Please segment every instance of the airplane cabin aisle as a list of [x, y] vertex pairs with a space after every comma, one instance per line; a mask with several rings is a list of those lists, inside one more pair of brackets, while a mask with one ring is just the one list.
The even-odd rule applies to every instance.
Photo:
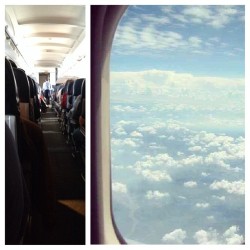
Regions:
[[32, 235], [31, 233], [32, 244], [67, 245], [78, 245], [85, 244], [85, 182], [82, 175], [83, 163], [82, 159], [80, 157], [72, 158], [72, 152], [71, 145], [66, 144], [66, 137], [61, 133], [58, 118], [52, 108], [42, 115], [41, 126], [47, 145], [54, 177], [56, 201], [54, 218], [52, 219], [51, 226], [44, 228], [43, 224], [39, 218], [40, 217], [34, 217], [33, 223]]

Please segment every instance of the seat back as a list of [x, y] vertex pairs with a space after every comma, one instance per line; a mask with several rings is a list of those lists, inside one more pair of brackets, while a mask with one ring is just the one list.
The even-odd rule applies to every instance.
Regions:
[[27, 76], [26, 77], [25, 71], [19, 68], [13, 68], [14, 73], [17, 85], [19, 97], [20, 105], [20, 113], [21, 117], [23, 117], [27, 119], [31, 119], [32, 120], [32, 117], [30, 117], [30, 108], [29, 110], [30, 104], [30, 87]]
[[8, 115], [18, 116], [20, 115], [19, 102], [18, 90], [12, 67], [10, 63], [6, 57], [5, 59], [5, 114]]
[[61, 109], [66, 109], [67, 101], [67, 89], [68, 83], [67, 81], [61, 91], [61, 101], [60, 106], [61, 104]]
[[69, 80], [69, 82], [67, 86], [67, 108], [69, 111], [72, 107], [72, 102], [73, 88], [74, 80]]
[[40, 108], [40, 104], [38, 94], [38, 87], [35, 81], [29, 76], [27, 76], [29, 82], [30, 90], [30, 103], [32, 108], [33, 114], [33, 120], [36, 121], [41, 117]]
[[29, 220], [30, 206], [30, 200], [29, 196], [23, 175], [22, 169], [18, 155], [17, 148], [10, 129], [8, 125], [5, 122], [5, 245], [21, 244], [23, 238], [26, 231]]
[[17, 139], [17, 134], [16, 121], [16, 117], [13, 115], [5, 115], [5, 121], [9, 128], [16, 143]]
[[72, 103], [73, 105], [75, 101], [77, 97], [77, 96], [81, 94], [82, 87], [83, 81], [85, 79], [81, 78], [78, 78], [80, 79], [76, 79], [74, 82], [73, 87], [73, 94]]

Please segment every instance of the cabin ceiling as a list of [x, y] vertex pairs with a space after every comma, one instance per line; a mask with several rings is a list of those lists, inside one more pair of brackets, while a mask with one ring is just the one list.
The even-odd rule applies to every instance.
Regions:
[[13, 6], [6, 6], [6, 11], [10, 19], [17, 47], [23, 52], [24, 51], [33, 61], [34, 68], [42, 68], [45, 70], [49, 68], [60, 68], [65, 58], [74, 51], [83, 40], [85, 36], [85, 6], [73, 5], [51, 5], [47, 6], [43, 5], [17, 5]]

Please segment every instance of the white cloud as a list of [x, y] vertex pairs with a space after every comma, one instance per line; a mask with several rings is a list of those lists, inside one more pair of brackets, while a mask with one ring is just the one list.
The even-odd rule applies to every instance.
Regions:
[[124, 128], [120, 127], [116, 129], [115, 128], [115, 133], [119, 135], [127, 135], [126, 130], [125, 132]]
[[156, 129], [154, 127], [150, 126], [141, 126], [143, 127], [138, 127], [138, 130], [141, 132], [148, 132], [150, 134], [156, 134]]
[[[167, 18], [158, 16], [143, 15], [143, 20], [147, 19], [151, 19], [152, 23], [144, 22], [144, 26], [139, 23], [133, 22], [128, 21], [118, 27], [117, 31], [115, 35], [115, 41], [114, 46], [119, 48], [124, 47], [122, 48], [129, 48], [129, 50], [127, 49], [128, 53], [139, 49], [143, 51], [143, 50], [147, 51], [148, 49], [155, 50], [163, 50], [174, 49], [178, 47], [185, 47], [186, 43], [180, 34], [176, 32], [167, 31], [163, 32], [159, 32], [157, 25], [161, 25], [168, 22]], [[119, 51], [122, 53], [122, 50]]]
[[223, 235], [224, 238], [227, 244], [240, 244], [244, 242], [244, 240], [243, 236], [238, 234], [239, 230], [239, 227], [235, 225], [233, 226], [232, 226], [228, 229], [227, 229]]
[[164, 192], [166, 193], [164, 193], [157, 190], [153, 191], [150, 190], [149, 192], [148, 190], [145, 196], [148, 200], [158, 200], [162, 199], [166, 197], [169, 197], [169, 193]]
[[225, 160], [230, 159], [230, 157], [227, 153], [226, 151], [222, 151], [218, 152], [215, 152], [211, 153], [206, 157], [204, 161], [205, 163], [210, 165], [213, 164], [220, 166], [226, 169], [230, 169], [230, 164], [225, 163]]
[[210, 204], [208, 203], [196, 203], [196, 207], [201, 208], [206, 208], [210, 206]]
[[163, 242], [173, 244], [182, 244], [185, 239], [187, 235], [186, 231], [181, 229], [175, 229], [175, 230], [169, 233], [164, 235], [162, 239]]
[[140, 172], [141, 170], [154, 167], [156, 170], [156, 168], [169, 167], [173, 167], [177, 165], [177, 162], [170, 156], [166, 153], [164, 154], [158, 154], [155, 156], [148, 155], [144, 155], [141, 160], [136, 162], [134, 165], [134, 169]]
[[202, 172], [201, 175], [205, 177], [209, 176], [211, 174], [204, 172]]
[[203, 164], [203, 157], [201, 156], [192, 155], [179, 161], [178, 164], [180, 167], [183, 166], [193, 166], [199, 164]]
[[202, 147], [200, 146], [192, 146], [194, 147], [189, 147], [188, 150], [192, 152], [197, 152], [202, 151]]
[[183, 200], [186, 200], [187, 198], [183, 196], [179, 196], [177, 197]]
[[245, 149], [244, 140], [240, 140], [227, 136], [216, 136], [218, 137], [214, 137], [212, 141], [207, 143], [206, 147], [211, 149], [213, 146], [215, 151], [210, 153], [205, 159], [204, 161], [205, 163], [210, 165], [214, 164], [222, 167], [229, 170], [233, 170], [237, 172], [241, 170], [237, 168], [231, 168], [230, 161], [240, 160], [244, 160], [245, 156]]
[[171, 167], [176, 166], [176, 162], [169, 154], [165, 153], [166, 154], [158, 154], [153, 158], [152, 159], [155, 163], [156, 165], [161, 166]]
[[123, 193], [127, 193], [127, 186], [125, 184], [118, 182], [113, 182], [112, 185], [112, 191], [114, 192]]
[[166, 16], [162, 16], [162, 17], [151, 14], [142, 14], [141, 17], [143, 21], [151, 22], [149, 23], [152, 25], [157, 25], [162, 24], [160, 25], [166, 24], [170, 22], [168, 18]]
[[172, 14], [171, 17], [174, 18], [174, 19], [179, 21], [183, 23], [188, 23], [188, 21], [186, 17], [184, 15], [180, 14]]
[[131, 139], [133, 138], [118, 139], [112, 138], [111, 140], [111, 144], [114, 146], [126, 146], [133, 147], [137, 147], [138, 145], [135, 140]]
[[124, 166], [120, 165], [112, 165], [112, 168], [115, 169], [124, 169]]
[[[237, 114], [244, 111], [244, 79], [240, 78], [230, 78], [216, 77], [196, 76], [191, 74], [179, 73], [173, 71], [152, 70], [133, 72], [111, 72], [111, 89], [116, 93], [110, 96], [114, 99], [124, 100], [124, 93], [129, 93], [129, 98], [135, 100], [141, 100], [142, 97], [147, 102], [153, 101], [159, 98], [165, 98], [160, 100], [165, 104], [165, 111], [182, 111], [180, 110], [206, 111], [206, 124], [210, 123], [221, 126], [225, 124], [225, 120], [222, 120], [223, 117], [209, 117], [209, 112], [218, 111], [216, 110], [224, 111], [237, 112]], [[152, 134], [156, 134], [161, 127], [155, 127], [143, 124], [139, 126], [138, 131]], [[184, 129], [183, 128], [180, 123], [172, 121], [172, 127], [167, 127], [168, 130], [176, 131]], [[226, 93], [228, 92], [242, 96], [242, 98], [232, 99]], [[230, 125], [235, 124], [241, 120], [230, 121]], [[168, 97], [168, 104], [164, 103], [166, 96]], [[145, 113], [145, 107], [140, 109]], [[209, 101], [210, 105], [205, 105]], [[223, 143], [222, 141], [218, 141], [218, 143]], [[197, 144], [192, 145], [197, 147]], [[180, 105], [180, 99], [182, 102]]]
[[186, 7], [183, 11], [183, 15], [184, 14], [188, 16], [197, 17], [195, 18], [210, 19], [212, 14], [212, 13], [211, 9], [206, 7], [207, 6], [190, 6]]
[[184, 185], [185, 187], [192, 188], [197, 187], [197, 182], [193, 181], [187, 181], [189, 182], [185, 182]]
[[165, 171], [156, 170], [144, 169], [145, 170], [137, 171], [137, 173], [142, 175], [145, 178], [151, 181], [155, 181], [158, 182], [164, 180], [170, 182], [172, 181], [172, 179], [170, 175]]
[[216, 229], [210, 228], [206, 231], [204, 230], [200, 230], [195, 233], [193, 237], [199, 245], [200, 244], [226, 244], [233, 245], [238, 244], [238, 245], [243, 243], [244, 242], [244, 238], [242, 235], [238, 234], [239, 232], [239, 227], [235, 225], [233, 225], [220, 235], [217, 231]]
[[208, 25], [214, 28], [219, 29], [224, 27], [228, 24], [234, 20], [234, 16], [238, 13], [238, 9], [231, 7], [223, 6], [215, 8], [206, 6], [189, 6], [184, 9], [183, 12], [185, 19], [188, 19], [188, 21], [198, 24]]
[[195, 239], [198, 244], [218, 244], [218, 236], [219, 236], [216, 230], [211, 228], [208, 230], [210, 231], [200, 230], [195, 233], [193, 238]]
[[143, 137], [143, 135], [137, 131], [132, 131], [134, 132], [131, 132], [130, 136], [135, 137]]
[[245, 182], [242, 180], [229, 182], [229, 181], [223, 179], [222, 181], [215, 181], [210, 185], [210, 189], [214, 190], [218, 190], [223, 189], [229, 193], [239, 195], [244, 195], [245, 193]]
[[[140, 112], [141, 113], [145, 112], [145, 108], [143, 106], [137, 107], [138, 108], [133, 107], [126, 105], [128, 106], [119, 105], [116, 105], [112, 106], [112, 109], [117, 112], [136, 113]], [[126, 123], [124, 123], [126, 125], [132, 122], [130, 121], [122, 121]], [[123, 123], [121, 124], [122, 126], [123, 124]]]
[[193, 36], [189, 37], [188, 40], [189, 42], [191, 47], [200, 47], [202, 42], [202, 41], [199, 37]]
[[124, 145], [132, 146], [130, 147], [136, 147], [137, 146], [135, 142], [135, 140], [134, 142], [131, 138], [127, 138], [123, 141]]
[[135, 122], [134, 121], [130, 121], [120, 120], [117, 124], [118, 126], [122, 126], [135, 124]]
[[213, 195], [212, 197], [216, 199], [221, 201], [225, 201], [226, 197], [224, 196], [219, 196]]

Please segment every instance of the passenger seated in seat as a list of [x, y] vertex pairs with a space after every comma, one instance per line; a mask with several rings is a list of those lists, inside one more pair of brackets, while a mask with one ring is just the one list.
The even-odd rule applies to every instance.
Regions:
[[78, 95], [78, 96], [75, 101], [71, 110], [70, 110], [68, 115], [70, 119], [72, 119], [75, 124], [78, 124], [79, 122], [79, 117], [81, 113], [82, 97], [82, 95]]
[[75, 147], [75, 151], [78, 153], [82, 146], [84, 147], [85, 143], [85, 99], [82, 99], [81, 112], [81, 113], [78, 119], [79, 125], [79, 127], [74, 130], [72, 135], [73, 141]]

